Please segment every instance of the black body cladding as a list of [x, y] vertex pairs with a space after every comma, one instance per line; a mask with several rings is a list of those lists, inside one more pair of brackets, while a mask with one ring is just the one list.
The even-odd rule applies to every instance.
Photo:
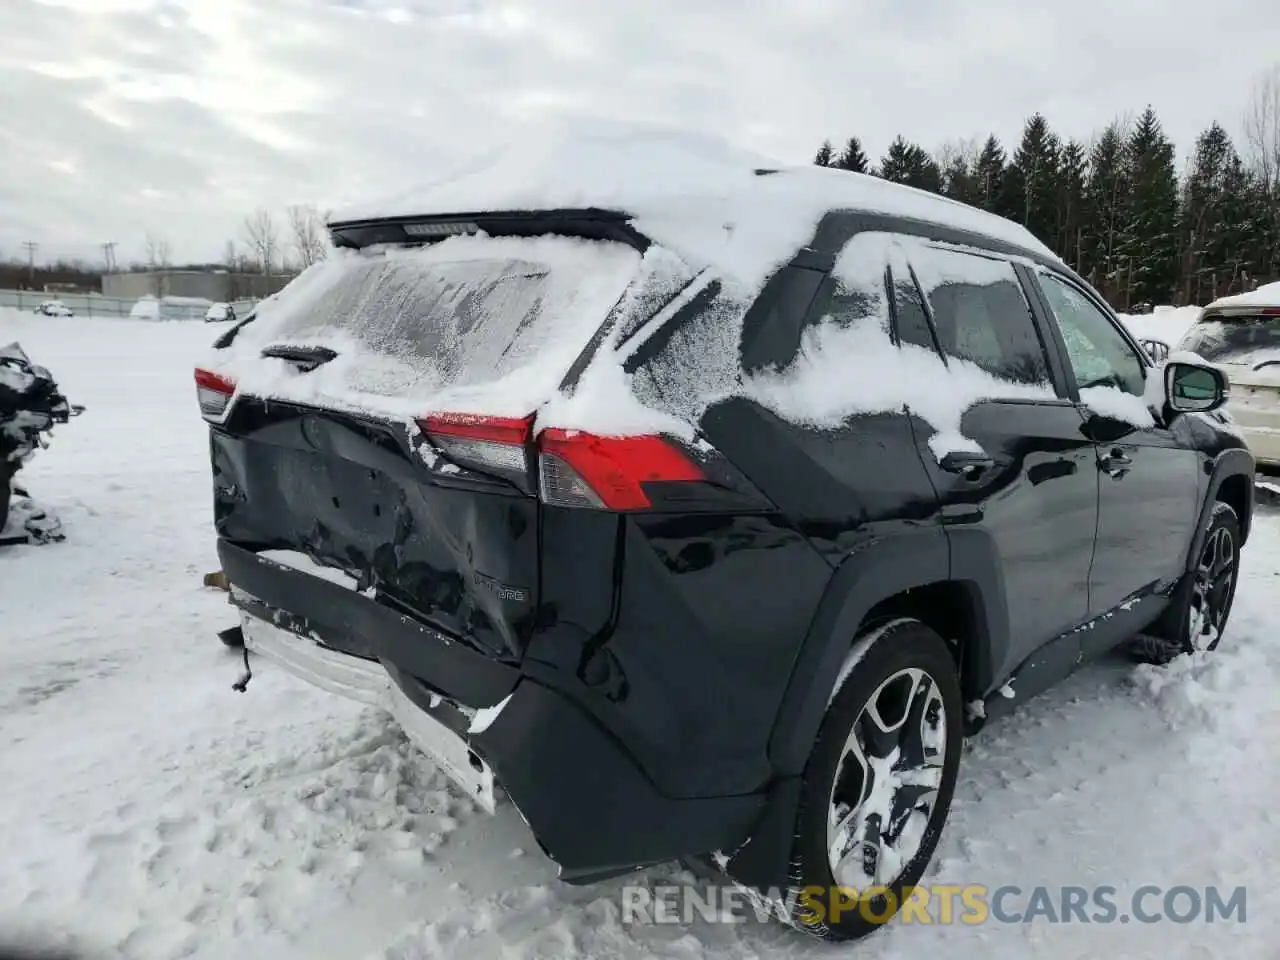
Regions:
[[[941, 461], [929, 444], [934, 427], [914, 414], [857, 416], [835, 431], [800, 427], [743, 396], [713, 405], [697, 425], [720, 483], [654, 485], [651, 510], [614, 512], [548, 505], [517, 485], [476, 470], [436, 471], [404, 427], [294, 405], [243, 398], [211, 433], [216, 523], [225, 570], [252, 614], [283, 616], [333, 649], [386, 662], [447, 697], [477, 708], [512, 698], [494, 725], [472, 738], [566, 878], [585, 880], [680, 856], [732, 853], [729, 872], [749, 885], [785, 886], [799, 779], [851, 640], [871, 621], [907, 614], [925, 621], [952, 643], [966, 701], [983, 700], [1012, 678], [1016, 698], [993, 697], [990, 715], [1051, 685], [1082, 662], [1159, 620], [1198, 553], [1196, 540], [1216, 497], [1233, 503], [1248, 534], [1253, 461], [1230, 426], [1213, 415], [1179, 415], [1145, 430], [1094, 415], [1082, 402], [1067, 342], [1036, 276], [1043, 270], [1062, 278], [1099, 310], [1145, 368], [1143, 353], [1081, 279], [1039, 253], [931, 224], [867, 214], [831, 213], [821, 222], [811, 245], [772, 278], [744, 318], [740, 360], [747, 371], [788, 365], [833, 295], [832, 265], [844, 244], [867, 230], [916, 237], [1005, 263], [1027, 313], [1017, 319], [1041, 346], [1052, 397], [978, 402], [965, 413], [961, 428], [982, 453]], [[924, 288], [913, 270], [886, 270], [893, 339], [914, 348], [948, 351], [947, 308]], [[510, 236], [557, 231], [647, 246], [624, 217], [599, 210], [458, 218]], [[368, 597], [255, 556], [270, 548], [300, 552], [355, 576]], [[338, 243], [405, 242], [404, 220], [336, 225]], [[643, 369], [684, 318], [678, 315], [629, 364]]]

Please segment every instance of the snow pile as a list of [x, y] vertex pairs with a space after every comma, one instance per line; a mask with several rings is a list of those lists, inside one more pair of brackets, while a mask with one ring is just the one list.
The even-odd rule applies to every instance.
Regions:
[[812, 166], [787, 167], [732, 147], [720, 140], [670, 128], [571, 121], [546, 126], [538, 137], [528, 137], [474, 159], [452, 175], [389, 199], [342, 211], [340, 219], [476, 213], [494, 211], [600, 208], [629, 214], [640, 232], [698, 266], [712, 266], [751, 293], [811, 238], [822, 215], [833, 209], [854, 209], [940, 223], [1054, 256], [1025, 229], [1007, 220], [935, 195], [863, 175]]
[[938, 458], [953, 450], [982, 452], [976, 442], [962, 435], [960, 427], [964, 411], [981, 400], [999, 398], [1052, 399], [1053, 389], [1000, 380], [968, 361], [951, 359], [948, 366], [934, 352], [910, 345], [895, 346], [877, 318], [861, 318], [846, 327], [828, 321], [805, 335], [799, 359], [784, 372], [759, 375], [748, 382], [747, 394], [789, 421], [833, 429], [855, 414], [892, 413], [907, 407], [936, 429], [928, 444]]
[[22, 541], [35, 545], [57, 542], [64, 539], [62, 522], [52, 508], [19, 493], [15, 490], [9, 505], [7, 518], [0, 518], [0, 545]]
[[1212, 309], [1241, 307], [1275, 307], [1280, 306], [1280, 282], [1273, 282], [1246, 293], [1220, 298], [1209, 305]]
[[1119, 318], [1137, 340], [1153, 339], [1174, 347], [1190, 328], [1199, 318], [1202, 308], [1195, 306], [1176, 307], [1168, 306], [1156, 306], [1151, 314], [1118, 314]]
[[1153, 402], [1158, 402], [1157, 410], [1163, 407], [1163, 378], [1162, 367], [1148, 375], [1147, 388], [1142, 398], [1114, 387], [1090, 387], [1079, 390], [1081, 402], [1092, 412], [1102, 417], [1128, 423], [1140, 429], [1151, 428], [1155, 422], [1151, 409]]

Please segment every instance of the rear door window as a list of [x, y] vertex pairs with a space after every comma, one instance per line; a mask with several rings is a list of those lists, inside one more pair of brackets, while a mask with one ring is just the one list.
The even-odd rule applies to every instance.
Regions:
[[994, 376], [1016, 383], [1047, 386], [1051, 383], [1046, 352], [1012, 264], [1006, 260], [936, 247], [921, 247], [911, 251], [911, 261], [937, 331], [940, 346], [947, 355], [972, 362]]

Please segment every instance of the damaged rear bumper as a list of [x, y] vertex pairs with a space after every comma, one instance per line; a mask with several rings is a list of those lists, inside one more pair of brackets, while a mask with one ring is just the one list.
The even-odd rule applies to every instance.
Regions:
[[495, 810], [494, 776], [491, 767], [467, 745], [466, 730], [471, 718], [443, 700], [421, 706], [409, 697], [383, 664], [330, 650], [310, 639], [275, 626], [242, 609], [242, 630], [246, 648], [271, 660], [298, 677], [332, 693], [390, 711], [414, 745], [424, 752], [459, 788], [490, 814]]
[[[742, 845], [764, 808], [765, 794], [676, 799], [660, 793], [621, 742], [574, 699], [552, 686], [546, 677], [522, 676], [519, 668], [493, 660], [351, 589], [259, 557], [224, 540], [218, 546], [234, 602], [241, 608], [246, 646], [317, 686], [352, 699], [389, 708], [409, 736], [469, 795], [492, 812], [495, 787], [500, 785], [567, 882], [589, 882], [642, 866]], [[342, 652], [360, 647], [363, 656]]]

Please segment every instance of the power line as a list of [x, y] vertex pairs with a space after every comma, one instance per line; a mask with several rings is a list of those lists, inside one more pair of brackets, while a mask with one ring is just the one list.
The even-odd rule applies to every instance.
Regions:
[[109, 273], [115, 272], [116, 266], [116, 261], [114, 251], [117, 245], [117, 241], [108, 241], [101, 245], [104, 252], [104, 262], [106, 271]]

